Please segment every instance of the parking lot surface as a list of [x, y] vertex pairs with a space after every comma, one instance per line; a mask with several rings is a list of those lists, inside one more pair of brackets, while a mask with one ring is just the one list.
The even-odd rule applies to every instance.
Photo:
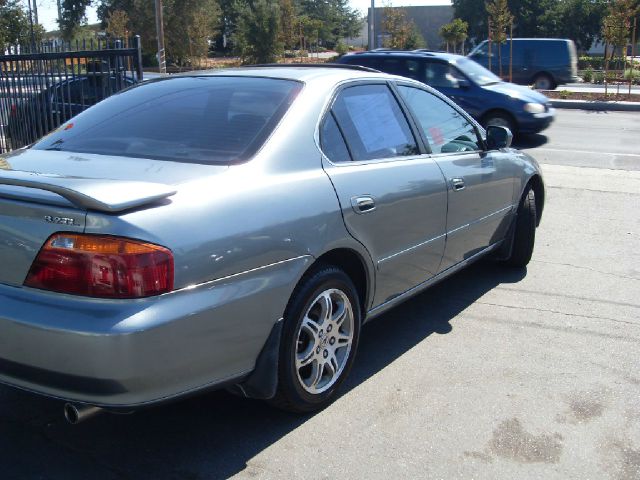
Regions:
[[331, 407], [315, 415], [297, 416], [276, 411], [262, 403], [219, 392], [129, 415], [103, 415], [72, 428], [62, 419], [62, 403], [0, 386], [0, 479], [171, 478], [180, 479], [247, 478], [397, 478], [640, 479], [640, 114], [561, 111], [554, 126], [542, 135], [526, 138], [517, 143], [542, 162], [548, 197], [533, 259], [526, 271], [507, 269], [491, 262], [480, 262], [374, 321], [364, 329], [355, 366], [341, 396]]

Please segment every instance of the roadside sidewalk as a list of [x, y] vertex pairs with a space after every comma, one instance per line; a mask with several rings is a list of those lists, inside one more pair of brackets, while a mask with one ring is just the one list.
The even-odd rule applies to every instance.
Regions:
[[574, 100], [549, 99], [553, 107], [559, 109], [576, 109], [602, 111], [615, 111], [640, 112], [640, 102], [612, 101], [596, 101]]

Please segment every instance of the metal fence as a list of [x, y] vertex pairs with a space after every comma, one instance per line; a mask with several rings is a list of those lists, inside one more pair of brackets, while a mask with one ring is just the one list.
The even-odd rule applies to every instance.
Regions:
[[143, 79], [141, 50], [139, 36], [129, 40], [101, 40], [70, 43], [53, 42], [43, 43], [35, 47], [25, 46], [11, 47], [4, 55], [0, 55], [0, 154], [30, 144], [97, 102]]

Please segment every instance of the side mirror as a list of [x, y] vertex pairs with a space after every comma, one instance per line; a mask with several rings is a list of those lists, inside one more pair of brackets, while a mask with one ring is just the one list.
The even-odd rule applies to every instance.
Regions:
[[509, 128], [501, 126], [491, 125], [487, 127], [487, 145], [490, 150], [502, 149], [503, 148], [508, 148], [512, 145], [513, 135]]
[[459, 79], [458, 78], [457, 83], [458, 88], [463, 89], [469, 89], [471, 86], [471, 84], [469, 80], [465, 79]]

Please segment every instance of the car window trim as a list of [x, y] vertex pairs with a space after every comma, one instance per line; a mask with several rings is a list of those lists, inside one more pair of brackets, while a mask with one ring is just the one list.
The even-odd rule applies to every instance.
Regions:
[[[465, 111], [446, 96], [436, 91], [429, 91], [433, 88], [424, 88], [424, 85], [419, 85], [405, 81], [400, 80], [395, 82], [397, 86], [402, 86], [419, 89], [436, 97], [444, 101], [466, 119], [472, 126], [476, 135], [481, 143], [482, 148], [473, 152], [458, 152], [458, 154], [462, 153], [489, 152], [487, 145], [486, 140], [479, 128], [479, 124]], [[431, 156], [440, 155], [450, 155], [457, 152], [435, 154], [434, 154], [428, 141], [424, 136], [421, 127], [418, 130], [422, 140], [428, 147]], [[418, 125], [417, 117], [408, 103], [402, 98], [400, 99], [414, 118], [414, 120]]]
[[[419, 130], [415, 128], [414, 119], [403, 106], [402, 99], [398, 97], [399, 93], [395, 89], [393, 82], [386, 79], [361, 79], [354, 81], [347, 81], [337, 86], [320, 117], [320, 120], [317, 125], [317, 132], [318, 146], [323, 156], [334, 166], [341, 166], [364, 165], [374, 163], [386, 163], [396, 161], [404, 161], [417, 159], [429, 154], [421, 137], [419, 134]], [[397, 101], [401, 111], [409, 126], [410, 130], [419, 152], [418, 154], [412, 155], [361, 160], [356, 160], [353, 155], [351, 148], [343, 132], [342, 126], [333, 112], [333, 107], [337, 98], [344, 89], [364, 85], [385, 85], [390, 91], [392, 95]], [[335, 121], [342, 135], [351, 157], [351, 162], [336, 162], [330, 159], [322, 149], [320, 139], [320, 129], [329, 114], [333, 115]]]

